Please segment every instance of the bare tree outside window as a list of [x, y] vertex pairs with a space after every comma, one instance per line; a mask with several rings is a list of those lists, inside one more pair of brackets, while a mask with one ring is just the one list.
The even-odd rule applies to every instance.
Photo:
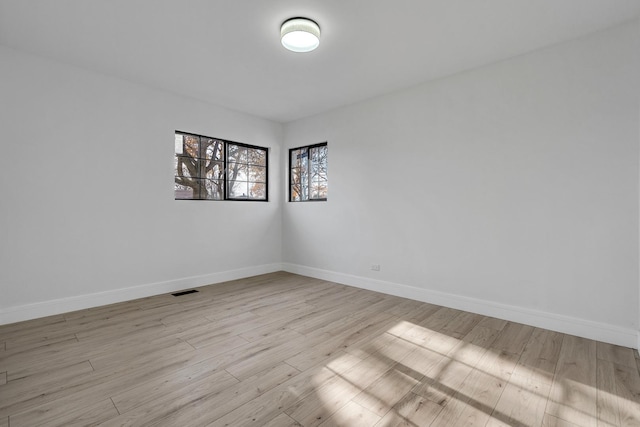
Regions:
[[293, 202], [302, 201], [323, 201], [327, 200], [328, 185], [327, 162], [328, 147], [326, 142], [324, 143], [291, 149], [289, 151], [289, 156], [290, 172], [289, 176], [290, 184], [290, 195], [289, 200]]
[[175, 179], [174, 192], [176, 200], [252, 200], [267, 201], [267, 176], [268, 154], [266, 148], [247, 145], [204, 136], [175, 131]]

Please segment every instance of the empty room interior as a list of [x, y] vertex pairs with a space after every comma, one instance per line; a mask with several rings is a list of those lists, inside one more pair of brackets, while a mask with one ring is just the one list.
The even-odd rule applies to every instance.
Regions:
[[640, 1], [636, 0], [268, 0], [63, 0], [0, 0], [0, 426], [377, 426], [640, 426]]

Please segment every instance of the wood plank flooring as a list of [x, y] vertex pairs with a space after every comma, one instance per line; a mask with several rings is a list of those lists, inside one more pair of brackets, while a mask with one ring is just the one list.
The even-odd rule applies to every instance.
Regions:
[[640, 357], [634, 350], [492, 318], [281, 272], [199, 288], [199, 292], [178, 297], [163, 295], [19, 323], [0, 326], [0, 427], [37, 426], [309, 426], [389, 427], [404, 426], [640, 426]]

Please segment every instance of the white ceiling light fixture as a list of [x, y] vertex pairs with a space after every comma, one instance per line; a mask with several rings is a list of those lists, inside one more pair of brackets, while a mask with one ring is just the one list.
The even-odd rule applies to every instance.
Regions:
[[289, 19], [282, 24], [281, 29], [281, 44], [287, 49], [294, 52], [310, 52], [318, 47], [320, 39], [320, 29], [317, 23], [309, 19], [297, 17]]

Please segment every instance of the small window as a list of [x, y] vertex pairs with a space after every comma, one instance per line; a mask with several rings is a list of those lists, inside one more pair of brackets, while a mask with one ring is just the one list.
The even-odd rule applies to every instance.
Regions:
[[174, 194], [176, 200], [243, 200], [268, 201], [268, 148], [254, 146], [198, 135], [175, 131], [175, 177]]
[[327, 157], [328, 149], [326, 141], [325, 143], [291, 149], [289, 151], [289, 186], [290, 188], [289, 201], [293, 202], [304, 201], [326, 201], [328, 188], [327, 165]]

